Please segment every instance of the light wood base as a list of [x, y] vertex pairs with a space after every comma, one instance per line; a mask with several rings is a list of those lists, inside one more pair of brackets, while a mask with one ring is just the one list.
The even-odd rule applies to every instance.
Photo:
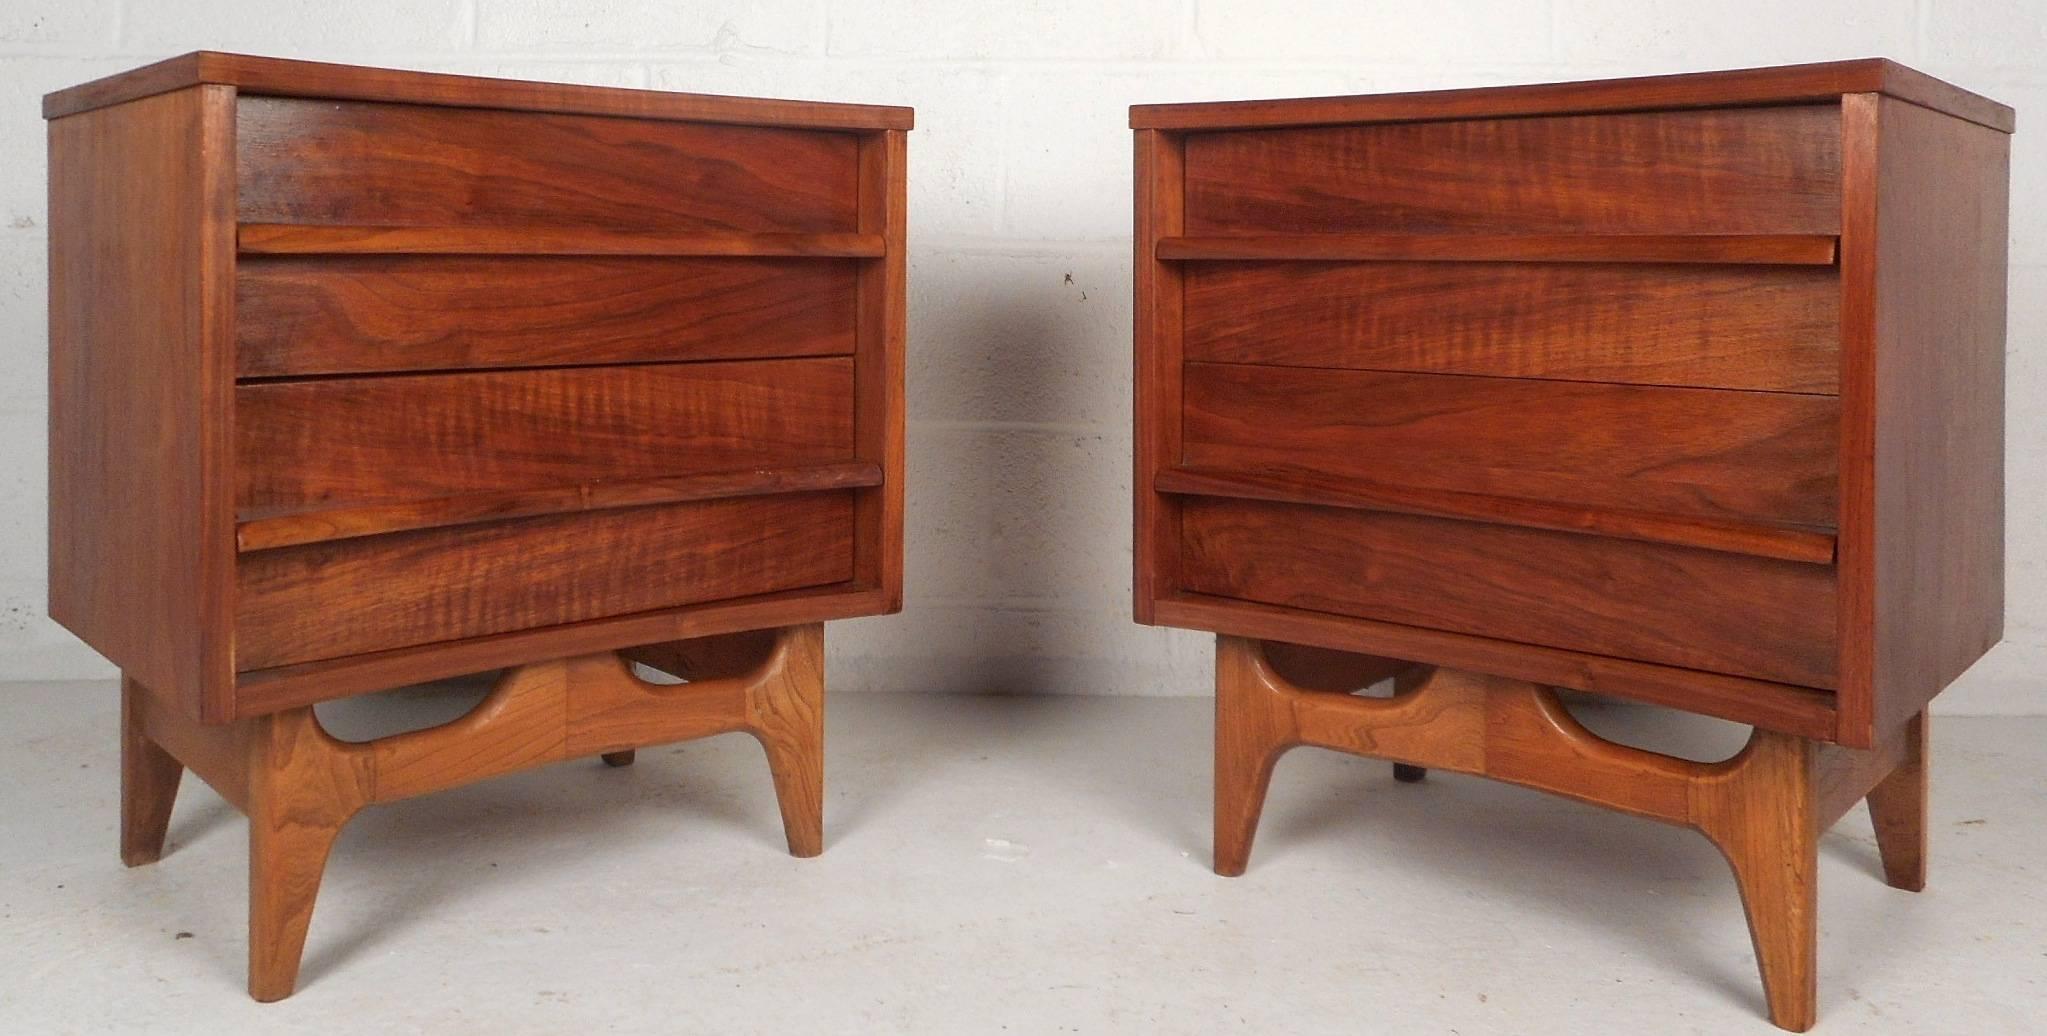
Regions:
[[[339, 742], [323, 729], [309, 706], [217, 726], [196, 724], [130, 679], [123, 682], [121, 855], [130, 867], [159, 858], [180, 775], [188, 767], [250, 819], [249, 992], [257, 1001], [278, 1001], [294, 991], [308, 926], [330, 848], [343, 825], [362, 807], [433, 792], [552, 762], [597, 755], [615, 767], [631, 762], [634, 748], [743, 730], [765, 747], [791, 853], [806, 858], [822, 851], [823, 635], [821, 623], [758, 633], [706, 638], [531, 664], [507, 671], [477, 708], [448, 724], [360, 743]], [[655, 684], [633, 674], [629, 658], [690, 679], [685, 685]]]
[[[1699, 831], [1717, 846], [1731, 865], [1746, 910], [1772, 1022], [1802, 1032], [1815, 1020], [1817, 849], [1819, 836], [1859, 801], [1868, 797], [1888, 883], [1910, 891], [1923, 887], [1926, 831], [1926, 718], [1923, 714], [1869, 752], [1758, 729], [1738, 755], [1722, 762], [1700, 763], [1616, 744], [1591, 733], [1573, 718], [1552, 690], [1528, 682], [1381, 659], [1314, 659], [1295, 646], [1225, 636], [1218, 637], [1214, 862], [1217, 874], [1243, 873], [1274, 764], [1289, 747], [1308, 745], [1394, 761], [1419, 771], [1424, 767], [1495, 778]], [[1396, 694], [1388, 699], [1348, 693], [1396, 673]]]

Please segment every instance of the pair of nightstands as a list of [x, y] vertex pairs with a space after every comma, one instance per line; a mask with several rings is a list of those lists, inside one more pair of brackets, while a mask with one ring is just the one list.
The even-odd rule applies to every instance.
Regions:
[[[1631, 81], [1381, 97], [1137, 108], [1137, 617], [1218, 633], [1216, 868], [1241, 872], [1274, 758], [1303, 743], [1510, 780], [1703, 830], [1727, 852], [1745, 894], [1775, 1021], [1802, 1029], [1813, 1017], [1815, 840], [1851, 804], [1868, 796], [1893, 884], [1923, 881], [1926, 703], [2001, 633], [2001, 401], [2008, 110], [1881, 61]], [[199, 54], [51, 95], [52, 614], [124, 669], [123, 859], [155, 860], [180, 774], [189, 767], [251, 817], [250, 992], [264, 1000], [289, 994], [328, 846], [356, 809], [543, 763], [741, 729], [765, 744], [794, 853], [821, 850], [822, 621], [897, 610], [901, 601], [904, 141], [910, 110], [552, 86]], [[1750, 748], [1722, 764], [1690, 763], [1600, 741], [1571, 720], [1556, 687], [1613, 694], [1755, 724]], [[322, 700], [493, 667], [509, 669], [476, 712], [445, 726], [359, 745], [333, 741], [311, 713]], [[688, 679], [680, 688], [639, 679], [635, 661]], [[1350, 694], [1390, 676], [1392, 699]]]

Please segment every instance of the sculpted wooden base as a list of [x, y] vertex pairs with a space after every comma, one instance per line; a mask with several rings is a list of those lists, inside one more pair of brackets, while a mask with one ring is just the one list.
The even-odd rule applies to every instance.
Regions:
[[[823, 640], [821, 623], [770, 631], [691, 640], [537, 663], [508, 670], [476, 709], [441, 726], [359, 743], [340, 742], [324, 731], [309, 706], [219, 726], [197, 725], [129, 679], [123, 681], [121, 857], [131, 867], [159, 859], [181, 773], [189, 768], [250, 817], [249, 992], [257, 1001], [279, 1001], [293, 992], [308, 926], [330, 848], [344, 824], [360, 809], [566, 759], [598, 755], [613, 766], [630, 764], [634, 748], [740, 731], [754, 735], [766, 750], [791, 854], [806, 858], [822, 851]], [[656, 684], [632, 673], [633, 660], [685, 678], [686, 685]]]
[[[1815, 1021], [1817, 840], [1858, 801], [1868, 798], [1888, 884], [1915, 892], [1925, 885], [1927, 717], [1922, 713], [1872, 751], [1854, 750], [1757, 728], [1742, 751], [1720, 763], [1698, 763], [1616, 744], [1592, 734], [1569, 714], [1553, 690], [1526, 682], [1382, 659], [1225, 636], [1218, 638], [1214, 862], [1216, 873], [1233, 877], [1244, 871], [1274, 763], [1287, 749], [1304, 744], [1394, 761], [1403, 780], [1419, 779], [1425, 767], [1491, 777], [1699, 831], [1718, 847], [1731, 865], [1745, 906], [1773, 1023], [1802, 1032]], [[1393, 698], [1369, 698], [1350, 694], [1389, 676], [1397, 680]]]

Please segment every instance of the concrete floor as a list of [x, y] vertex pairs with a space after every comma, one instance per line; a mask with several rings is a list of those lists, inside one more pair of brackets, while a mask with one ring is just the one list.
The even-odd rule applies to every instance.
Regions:
[[[1695, 835], [1480, 780], [1435, 774], [1422, 786], [1395, 785], [1385, 765], [1302, 749], [1281, 763], [1249, 875], [1220, 879], [1208, 871], [1210, 703], [1202, 699], [838, 696], [831, 701], [826, 855], [810, 861], [786, 857], [760, 750], [741, 735], [645, 752], [630, 770], [576, 762], [366, 812], [343, 835], [327, 874], [297, 996], [267, 1007], [243, 996], [244, 825], [209, 789], [188, 781], [161, 864], [129, 871], [116, 862], [116, 692], [106, 683], [0, 686], [0, 1031], [30, 1033], [311, 1031], [782, 1033], [1768, 1033], [1734, 886], [1716, 851]], [[2047, 1026], [2046, 719], [1953, 719], [1936, 723], [1932, 887], [1916, 897], [1882, 886], [1865, 813], [1851, 812], [1822, 847], [1821, 1033], [2037, 1033]], [[1741, 733], [1641, 709], [1588, 709], [1586, 722], [1662, 748], [1725, 754]], [[461, 698], [404, 691], [336, 711], [336, 733], [360, 736], [459, 712]]]

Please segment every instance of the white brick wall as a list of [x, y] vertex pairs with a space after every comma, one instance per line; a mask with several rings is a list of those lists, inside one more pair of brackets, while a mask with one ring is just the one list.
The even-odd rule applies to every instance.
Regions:
[[1016, 0], [1003, 4], [899, 0], [362, 0], [10, 0], [0, 7], [0, 486], [0, 678], [103, 676], [111, 670], [44, 617], [44, 158], [37, 98], [46, 91], [196, 47], [612, 85], [909, 104], [919, 109], [911, 144], [909, 603], [904, 615], [839, 624], [831, 636], [835, 688], [1099, 693], [1202, 693], [1209, 685], [1206, 638], [1129, 623], [1130, 148], [1125, 109], [1128, 103], [1486, 85], [1885, 54], [2019, 107], [2014, 157], [2008, 640], [1942, 702], [1947, 711], [2041, 711], [2035, 676], [2047, 658], [2047, 422], [2037, 415], [2047, 392], [2047, 302], [2039, 295], [2047, 255], [2047, 129], [2047, 0], [1447, 0], [1431, 4], [1377, 0]]

